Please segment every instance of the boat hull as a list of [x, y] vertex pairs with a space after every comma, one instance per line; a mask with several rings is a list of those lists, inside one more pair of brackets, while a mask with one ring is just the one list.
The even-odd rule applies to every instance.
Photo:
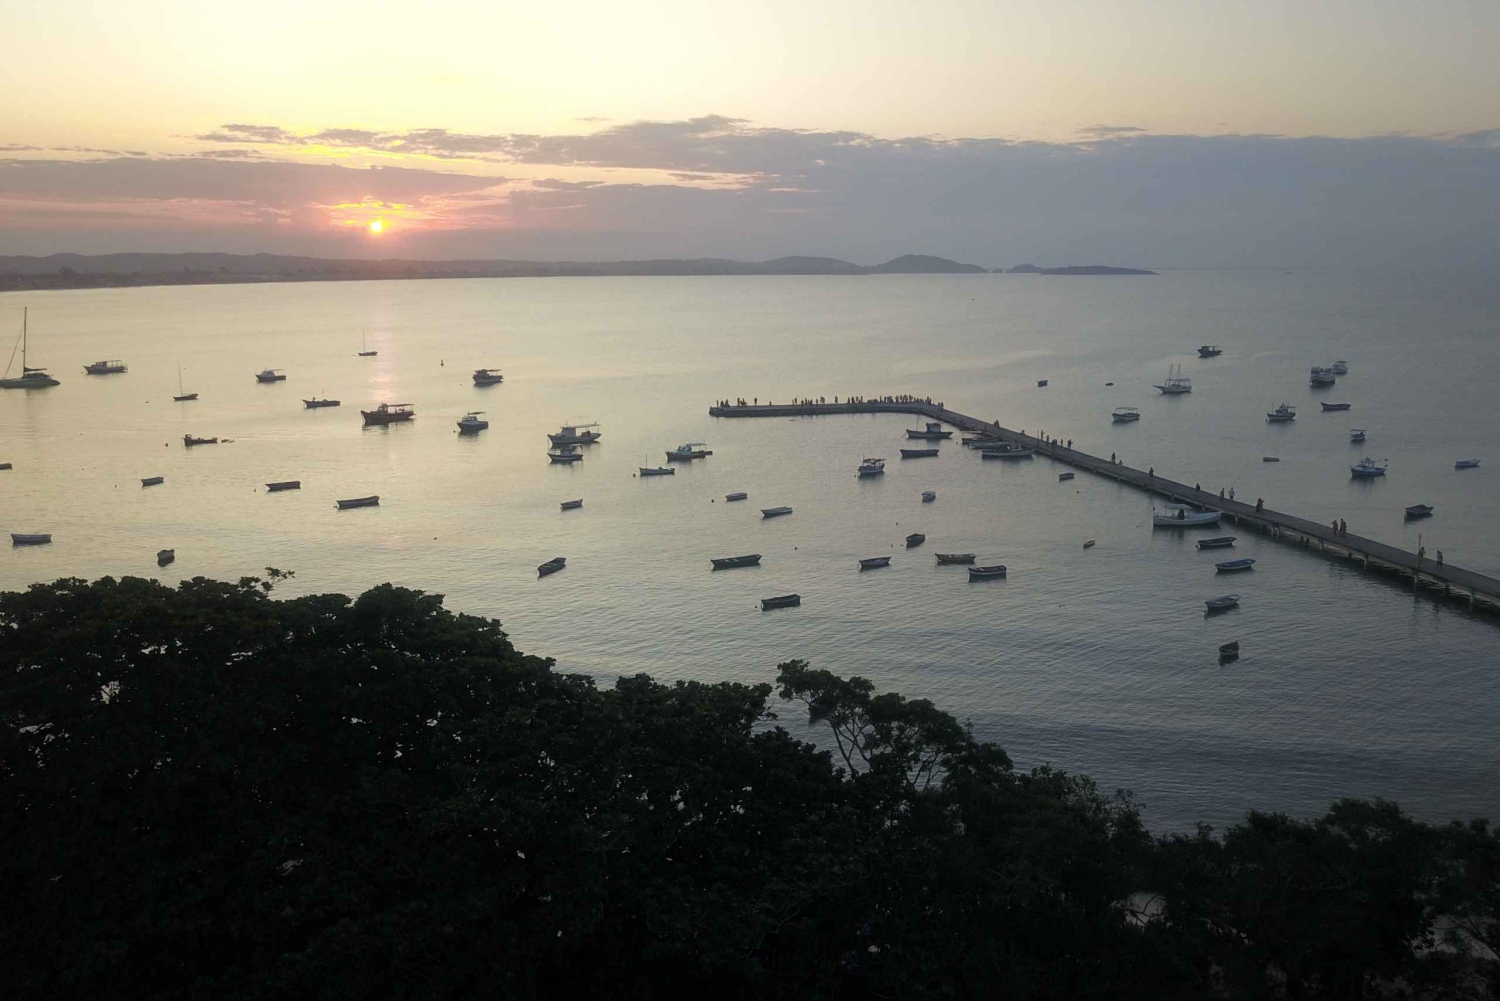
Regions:
[[1217, 572], [1240, 572], [1252, 569], [1256, 561], [1252, 558], [1223, 562], [1215, 564]]
[[174, 402], [183, 402], [194, 401], [198, 399], [198, 393], [178, 395], [173, 397]]
[[303, 400], [306, 409], [313, 409], [335, 407], [339, 407], [342, 401], [336, 400], [322, 400], [314, 399], [312, 400]]
[[975, 554], [935, 554], [937, 563], [941, 565], [960, 564], [973, 564], [975, 559]]
[[538, 568], [538, 577], [544, 577], [553, 574], [565, 568], [566, 562], [565, 558], [558, 557], [541, 564]]
[[266, 484], [268, 492], [278, 492], [292, 490], [300, 490], [301, 485], [299, 481], [279, 481]]
[[859, 560], [860, 569], [865, 570], [869, 569], [884, 568], [890, 566], [891, 557], [883, 557], [863, 559]]
[[1426, 505], [1416, 505], [1405, 508], [1405, 517], [1408, 519], [1415, 519], [1429, 517], [1433, 514], [1433, 507]]
[[903, 459], [910, 458], [933, 457], [939, 455], [939, 450], [936, 448], [914, 449], [903, 448], [899, 451]]
[[676, 469], [665, 467], [638, 467], [640, 476], [644, 477], [661, 476], [668, 476], [675, 475]]
[[373, 495], [368, 497], [349, 499], [337, 500], [336, 505], [338, 509], [342, 510], [365, 507], [379, 506], [379, 499], [378, 495]]
[[175, 550], [162, 550], [157, 553], [157, 562], [159, 566], [164, 566], [171, 563], [175, 560]]
[[792, 594], [769, 598], [761, 599], [761, 607], [763, 611], [778, 608], [795, 607], [800, 606], [801, 602], [800, 594]]
[[988, 566], [984, 567], [972, 566], [968, 569], [969, 580], [997, 579], [1006, 577], [1008, 569], [1004, 566]]
[[1222, 512], [1194, 512], [1182, 516], [1153, 514], [1153, 526], [1176, 528], [1218, 524], [1222, 516]]
[[745, 492], [733, 492], [725, 496], [725, 500], [728, 502], [732, 502], [744, 500], [748, 498], [748, 494]]
[[37, 534], [11, 533], [11, 537], [13, 546], [20, 546], [50, 544], [52, 540], [51, 534]]
[[1324, 412], [1333, 411], [1346, 411], [1350, 410], [1352, 405], [1347, 403], [1339, 404], [1322, 403], [1321, 407]]
[[412, 412], [384, 413], [376, 411], [361, 411], [365, 426], [381, 426], [410, 421], [416, 416]]
[[921, 431], [906, 429], [906, 435], [909, 439], [930, 440], [942, 440], [951, 438], [953, 431]]
[[561, 502], [560, 506], [561, 510], [572, 510], [581, 508], [583, 504], [582, 498], [577, 500]]
[[1200, 540], [1197, 543], [1197, 548], [1202, 549], [1227, 548], [1232, 547], [1237, 537], [1220, 537]]
[[728, 569], [760, 565], [761, 554], [750, 554], [750, 555], [728, 558], [711, 559], [712, 567], [716, 570]]
[[984, 459], [1008, 460], [1013, 459], [1025, 459], [1034, 457], [1034, 450], [1030, 448], [1020, 448], [1018, 449], [991, 449], [983, 450], [981, 454]]
[[761, 509], [763, 518], [770, 518], [779, 517], [791, 514], [793, 509], [789, 507], [777, 507], [773, 508]]
[[577, 445], [590, 444], [602, 437], [601, 433], [588, 433], [576, 435], [550, 434], [546, 435], [553, 445]]
[[45, 388], [60, 385], [60, 381], [50, 376], [40, 376], [33, 375], [11, 379], [0, 379], [0, 388], [7, 389], [22, 389]]
[[195, 438], [191, 436], [184, 436], [184, 447], [190, 447], [203, 445], [218, 444], [218, 437], [210, 438]]
[[164, 482], [164, 476], [156, 476], [141, 479], [141, 485], [144, 487], [159, 485]]

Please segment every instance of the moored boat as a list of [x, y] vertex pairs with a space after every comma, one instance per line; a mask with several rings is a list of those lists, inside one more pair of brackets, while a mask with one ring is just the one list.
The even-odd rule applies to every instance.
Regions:
[[1324, 402], [1320, 404], [1323, 412], [1337, 411], [1347, 411], [1351, 409], [1352, 405], [1348, 403], [1330, 403]]
[[185, 391], [183, 384], [181, 367], [179, 364], [179, 395], [173, 395], [174, 402], [183, 402], [198, 400], [198, 392], [189, 393]]
[[382, 426], [412, 420], [415, 415], [411, 404], [393, 404], [381, 403], [372, 411], [361, 411], [365, 426]]
[[725, 500], [729, 502], [739, 501], [747, 499], [748, 495], [746, 492], [740, 491], [725, 494]]
[[1203, 345], [1198, 348], [1198, 353], [1201, 358], [1215, 357], [1222, 354], [1222, 349], [1216, 345]]
[[714, 570], [726, 569], [759, 565], [762, 556], [758, 554], [747, 555], [727, 558], [718, 558], [710, 559]]
[[639, 475], [643, 477], [675, 475], [676, 471], [673, 467], [638, 467]]
[[800, 606], [801, 602], [801, 594], [790, 594], [761, 599], [762, 610]]
[[918, 546], [922, 544], [926, 541], [926, 536], [922, 533], [912, 533], [907, 536], [905, 540], [906, 547], [910, 548]]
[[94, 375], [117, 374], [128, 372], [127, 367], [123, 361], [117, 360], [103, 360], [85, 365], [84, 369], [87, 374]]
[[925, 430], [906, 429], [907, 438], [934, 440], [950, 438], [954, 432], [950, 430], [944, 430], [940, 422], [927, 422]]
[[366, 333], [362, 331], [362, 337], [361, 350], [356, 354], [360, 357], [372, 357], [378, 355], [378, 350], [371, 350], [367, 348], [367, 337]]
[[1131, 406], [1122, 406], [1115, 409], [1111, 414], [1112, 422], [1117, 423], [1123, 423], [1136, 421], [1140, 419], [1140, 413], [1137, 407]]
[[1238, 658], [1240, 649], [1240, 645], [1238, 641], [1234, 641], [1220, 645], [1218, 649], [1221, 659], [1226, 660], [1232, 660]]
[[325, 399], [320, 399], [316, 398], [303, 400], [306, 409], [311, 409], [337, 407], [341, 405], [341, 400]]
[[300, 490], [301, 485], [299, 480], [294, 480], [290, 481], [279, 481], [267, 483], [266, 486], [268, 492], [277, 492], [293, 490]]
[[935, 448], [920, 448], [916, 449], [902, 448], [899, 451], [903, 459], [926, 457], [934, 457], [939, 455], [939, 449]]
[[972, 564], [976, 558], [974, 554], [970, 553], [962, 554], [947, 554], [940, 553], [935, 554], [937, 563], [941, 565], [956, 564]]
[[498, 369], [482, 368], [474, 371], [472, 375], [472, 380], [475, 386], [488, 386], [498, 384], [503, 382], [503, 376]]
[[793, 512], [793, 508], [789, 506], [779, 506], [761, 509], [763, 518], [770, 518], [788, 515]]
[[860, 569], [863, 570], [888, 567], [891, 560], [890, 556], [879, 557], [862, 559], [858, 560]]
[[548, 450], [546, 454], [551, 462], [564, 464], [582, 461], [584, 455], [576, 445], [560, 445]]
[[1343, 375], [1348, 373], [1348, 361], [1340, 359], [1334, 362], [1330, 370], [1336, 375]]
[[1367, 478], [1380, 477], [1386, 475], [1387, 469], [1387, 460], [1376, 460], [1366, 456], [1356, 464], [1350, 467], [1352, 478]]
[[1096, 540], [1091, 539], [1084, 542], [1082, 548], [1086, 549], [1094, 547], [1096, 544]]
[[191, 435], [184, 435], [184, 446], [189, 447], [201, 445], [217, 444], [220, 440], [216, 437], [195, 437]]
[[1324, 388], [1334, 385], [1336, 381], [1335, 375], [1331, 368], [1317, 366], [1313, 366], [1310, 371], [1310, 385], [1315, 388]]
[[1164, 505], [1164, 513], [1157, 513], [1153, 507], [1153, 527], [1186, 527], [1215, 524], [1220, 521], [1222, 513], [1217, 511], [1198, 511], [1182, 506]]
[[985, 449], [981, 453], [983, 459], [1017, 459], [1030, 458], [1034, 456], [1034, 449], [1029, 447], [1011, 447], [999, 449]]
[[995, 434], [974, 434], [976, 435], [965, 436], [961, 438], [961, 443], [966, 446], [979, 444], [997, 440]]
[[874, 458], [866, 457], [857, 468], [857, 474], [861, 477], [869, 477], [883, 474], [885, 470], [885, 460], [882, 458]]
[[265, 383], [271, 383], [279, 381], [283, 381], [287, 378], [282, 370], [268, 368], [256, 374], [255, 378], [258, 382]]
[[1433, 506], [1424, 504], [1418, 504], [1409, 506], [1404, 509], [1406, 518], [1411, 519], [1421, 518], [1430, 516], [1434, 510]]
[[564, 568], [567, 560], [563, 557], [555, 557], [537, 566], [538, 576], [543, 577], [557, 572]]
[[1480, 460], [1476, 458], [1474, 459], [1463, 459], [1455, 461], [1455, 469], [1460, 469], [1477, 468], [1480, 464]]
[[1075, 473], [1071, 472], [1063, 472], [1058, 475], [1058, 479], [1060, 482], [1073, 480], [1075, 477]]
[[21, 375], [14, 378], [9, 377], [10, 365], [13, 361], [14, 351], [5, 371], [5, 377], [0, 378], [0, 389], [21, 389], [44, 388], [60, 385], [60, 381], [49, 375], [40, 367], [32, 367], [27, 364], [28, 330], [29, 308], [23, 308], [23, 329], [19, 338], [22, 361]]
[[1364, 442], [1366, 439], [1366, 432], [1362, 429], [1350, 429], [1350, 442], [1353, 443]]
[[679, 461], [688, 461], [706, 457], [713, 454], [703, 442], [688, 442], [666, 452], [666, 458], [668, 462]]
[[171, 563], [175, 560], [175, 549], [164, 549], [157, 552], [157, 562], [159, 566], [164, 566]]
[[460, 434], [469, 434], [476, 433], [489, 427], [489, 422], [481, 417], [484, 412], [470, 411], [456, 423]]
[[1275, 456], [1262, 456], [1261, 462], [1266, 463], [1281, 462], [1280, 458]]
[[1191, 378], [1181, 375], [1181, 365], [1174, 365], [1169, 368], [1169, 374], [1163, 384], [1154, 385], [1163, 395], [1180, 395], [1192, 392]]
[[1288, 404], [1283, 402], [1272, 411], [1267, 413], [1267, 421], [1273, 423], [1289, 422], [1294, 420], [1296, 416], [1296, 410]]
[[561, 502], [560, 506], [561, 510], [570, 510], [582, 508], [583, 503], [583, 499], [576, 499], [567, 501]]
[[925, 490], [921, 492], [921, 498], [924, 503], [931, 502], [936, 499], [937, 495], [933, 490]]
[[1243, 571], [1251, 569], [1256, 561], [1254, 558], [1244, 558], [1235, 560], [1220, 562], [1215, 564], [1217, 571], [1224, 572], [1232, 572]]
[[968, 571], [969, 580], [1000, 578], [1006, 577], [1007, 569], [1004, 565], [992, 565], [990, 566], [971, 566]]
[[141, 486], [144, 487], [163, 484], [164, 480], [164, 476], [151, 476], [153, 477], [141, 478]]
[[379, 506], [379, 495], [372, 495], [366, 497], [337, 500], [336, 503], [337, 508], [341, 510], [373, 506]]
[[1208, 599], [1205, 602], [1208, 611], [1213, 611], [1226, 609], [1237, 606], [1239, 601], [1239, 594], [1230, 594], [1214, 598]]
[[52, 537], [50, 533], [31, 534], [23, 533], [11, 533], [11, 538], [14, 546], [37, 545], [52, 543]]
[[553, 445], [579, 445], [590, 444], [602, 437], [602, 433], [590, 430], [600, 425], [596, 422], [587, 424], [571, 425], [562, 425], [559, 432], [554, 434], [549, 433], [548, 437]]
[[1047, 379], [1041, 379], [1037, 381], [1037, 387], [1046, 387], [1049, 383]]
[[1202, 539], [1197, 542], [1197, 549], [1203, 549], [1226, 548], [1233, 546], [1237, 537], [1229, 536], [1219, 537]]

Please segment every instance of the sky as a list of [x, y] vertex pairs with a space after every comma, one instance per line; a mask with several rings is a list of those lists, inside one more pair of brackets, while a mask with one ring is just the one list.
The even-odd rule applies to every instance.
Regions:
[[1314, 266], [1334, 260], [1375, 266], [1421, 258], [1443, 266], [1494, 265], [1500, 246], [1500, 1], [1158, 0], [927, 0], [535, 3], [264, 0], [245, 6], [182, 0], [79, 0], [49, 4], [0, 0], [0, 255], [140, 251], [259, 251], [347, 257], [594, 259], [823, 254], [870, 264], [904, 253], [933, 253], [986, 265], [1108, 262], [1149, 266]]

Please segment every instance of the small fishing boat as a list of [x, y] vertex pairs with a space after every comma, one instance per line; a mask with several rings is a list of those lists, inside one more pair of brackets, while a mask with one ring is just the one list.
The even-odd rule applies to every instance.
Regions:
[[1280, 458], [1275, 456], [1263, 456], [1261, 460], [1264, 463], [1281, 462]]
[[1335, 374], [1331, 368], [1315, 366], [1310, 369], [1310, 385], [1315, 388], [1325, 388], [1334, 385], [1336, 381]]
[[306, 409], [311, 409], [335, 407], [341, 406], [341, 400], [325, 399], [320, 399], [316, 398], [303, 400]]
[[667, 462], [680, 461], [689, 461], [709, 456], [713, 454], [703, 442], [688, 442], [666, 452]]
[[281, 481], [266, 483], [267, 492], [277, 492], [295, 490], [300, 490], [301, 485], [299, 480], [294, 480], [290, 481]]
[[941, 422], [927, 422], [925, 430], [906, 429], [906, 437], [913, 439], [923, 439], [932, 440], [947, 439], [952, 436], [953, 430], [943, 430]]
[[157, 552], [157, 562], [159, 566], [164, 566], [171, 563], [175, 560], [175, 549], [164, 549]]
[[573, 445], [561, 445], [548, 450], [546, 454], [551, 462], [564, 464], [581, 461], [584, 457], [580, 449]]
[[1197, 542], [1197, 549], [1203, 549], [1228, 548], [1233, 547], [1237, 537], [1229, 536], [1219, 537], [1202, 539]]
[[763, 518], [770, 518], [788, 515], [793, 512], [793, 508], [788, 506], [779, 506], [761, 509]]
[[52, 542], [52, 537], [50, 533], [39, 534], [11, 533], [11, 537], [13, 546], [35, 545], [48, 544]]
[[183, 387], [182, 372], [181, 366], [179, 364], [179, 395], [173, 395], [174, 402], [184, 402], [198, 400], [198, 392], [187, 393]]
[[1096, 545], [1096, 540], [1091, 539], [1084, 542], [1082, 548], [1086, 549], [1092, 547]]
[[761, 558], [761, 554], [752, 554], [736, 557], [710, 559], [714, 570], [754, 566], [759, 565]]
[[1115, 409], [1111, 414], [1112, 422], [1117, 423], [1122, 423], [1131, 422], [1139, 420], [1141, 416], [1138, 408], [1131, 406], [1123, 406]]
[[800, 606], [801, 602], [801, 594], [791, 594], [761, 599], [762, 610]]
[[560, 507], [563, 511], [577, 509], [582, 507], [583, 503], [583, 499], [576, 499], [567, 501], [561, 502]]
[[925, 534], [921, 533], [911, 533], [905, 539], [906, 548], [912, 548], [923, 544], [926, 540]]
[[1071, 472], [1063, 472], [1058, 475], [1058, 479], [1060, 482], [1065, 481], [1072, 481], [1075, 477], [1075, 473]]
[[373, 506], [379, 506], [379, 498], [377, 494], [365, 497], [350, 499], [336, 500], [336, 507], [341, 510]]
[[1405, 517], [1408, 519], [1414, 519], [1427, 517], [1432, 515], [1434, 509], [1432, 505], [1418, 504], [1405, 507]]
[[1350, 442], [1355, 443], [1364, 442], [1366, 439], [1366, 432], [1362, 429], [1351, 429], [1350, 434]]
[[372, 357], [377, 355], [379, 351], [367, 349], [366, 342], [367, 340], [365, 332], [362, 331], [362, 335], [361, 350], [356, 354], [360, 357]]
[[1330, 403], [1324, 402], [1320, 404], [1323, 412], [1335, 411], [1346, 411], [1350, 410], [1352, 405], [1348, 403]]
[[1203, 345], [1198, 348], [1198, 353], [1201, 358], [1217, 357], [1222, 354], [1222, 349], [1216, 345]]
[[256, 374], [255, 378], [258, 382], [265, 383], [273, 383], [279, 381], [283, 381], [287, 378], [282, 370], [272, 369], [268, 368]]
[[1227, 609], [1237, 606], [1239, 602], [1239, 594], [1230, 594], [1214, 598], [1208, 599], [1204, 602], [1208, 611], [1214, 611]]
[[983, 452], [987, 451], [1011, 449], [1021, 447], [1016, 442], [1000, 438], [992, 438], [976, 442], [970, 446], [974, 451]]
[[1216, 563], [1216, 570], [1222, 572], [1232, 572], [1243, 571], [1251, 569], [1256, 561], [1254, 558], [1243, 558], [1235, 560]]
[[1165, 505], [1162, 513], [1157, 513], [1153, 507], [1153, 527], [1185, 527], [1216, 524], [1220, 521], [1222, 513], [1217, 511], [1198, 511], [1182, 506]]
[[184, 435], [184, 447], [190, 447], [200, 445], [207, 445], [220, 443], [217, 437], [206, 438], [189, 435]]
[[1006, 577], [1007, 569], [1004, 565], [993, 565], [991, 566], [971, 566], [968, 571], [969, 579], [974, 580], [1000, 578]]
[[41, 367], [32, 367], [27, 364], [27, 351], [28, 339], [27, 335], [29, 308], [23, 308], [23, 328], [19, 338], [22, 363], [21, 375], [14, 378], [9, 377], [10, 366], [13, 362], [14, 348], [3, 377], [0, 377], [0, 389], [21, 389], [44, 388], [59, 385], [60, 381], [49, 375]]
[[1296, 416], [1295, 409], [1288, 404], [1284, 402], [1271, 411], [1267, 413], [1267, 421], [1271, 423], [1280, 423], [1293, 421]]
[[566, 559], [562, 557], [555, 557], [539, 565], [537, 569], [539, 577], [544, 577], [562, 570], [566, 564]]
[[1336, 375], [1343, 375], [1348, 373], [1348, 362], [1345, 360], [1336, 360], [1331, 367], [1331, 371]]
[[938, 565], [959, 564], [972, 564], [976, 558], [974, 554], [970, 553], [964, 554], [949, 554], [937, 553], [936, 556], [936, 561]]
[[1192, 392], [1191, 378], [1181, 375], [1181, 365], [1174, 365], [1169, 368], [1169, 374], [1163, 384], [1155, 385], [1162, 395], [1180, 395]]
[[1477, 468], [1480, 464], [1480, 459], [1462, 459], [1455, 461], [1454, 465], [1455, 469], [1460, 469]]
[[1387, 469], [1387, 460], [1377, 460], [1367, 457], [1362, 459], [1356, 464], [1350, 467], [1352, 478], [1367, 478], [1380, 477], [1386, 475]]
[[939, 449], [935, 448], [921, 448], [917, 449], [901, 448], [900, 452], [902, 459], [928, 457], [934, 457], [939, 455]]
[[598, 423], [574, 425], [563, 425], [558, 433], [547, 435], [553, 445], [579, 445], [590, 444], [602, 437], [601, 433], [588, 429], [598, 427]]
[[1240, 645], [1238, 641], [1233, 641], [1220, 645], [1218, 649], [1221, 658], [1228, 659], [1233, 659], [1238, 657], [1240, 649]]
[[456, 423], [460, 434], [471, 434], [489, 428], [489, 422], [481, 417], [484, 412], [469, 412]]
[[488, 386], [498, 384], [503, 382], [503, 376], [498, 369], [482, 368], [474, 371], [472, 375], [472, 381], [475, 386]]
[[12, 462], [4, 462], [0, 464], [0, 471], [9, 470], [13, 468]]
[[858, 560], [860, 569], [863, 570], [888, 567], [892, 557], [886, 556], [872, 558], [862, 559]]
[[161, 484], [165, 481], [163, 476], [151, 476], [153, 477], [142, 478], [141, 483], [142, 487], [146, 487]]
[[933, 490], [925, 490], [921, 492], [921, 498], [924, 503], [931, 502], [936, 499], [937, 495]]
[[1041, 379], [1037, 381], [1037, 387], [1045, 387], [1049, 384], [1047, 379]]
[[965, 436], [961, 438], [961, 443], [967, 446], [990, 442], [997, 440], [994, 434], [977, 434], [969, 436]]
[[415, 416], [411, 404], [392, 404], [382, 403], [371, 411], [361, 411], [365, 426], [382, 426], [400, 422], [410, 421]]
[[87, 374], [95, 375], [118, 374], [128, 372], [127, 366], [121, 360], [104, 360], [85, 365], [84, 369]]
[[885, 470], [885, 460], [882, 458], [872, 458], [866, 457], [857, 468], [857, 474], [861, 477], [869, 477], [883, 474]]
[[1014, 459], [1033, 458], [1035, 449], [1028, 447], [1011, 447], [1000, 449], [986, 449], [981, 452], [983, 459]]
[[666, 476], [675, 475], [676, 471], [673, 467], [638, 467], [639, 475], [643, 477], [658, 476]]
[[741, 491], [737, 491], [725, 495], [725, 500], [728, 502], [740, 501], [748, 498], [748, 493]]

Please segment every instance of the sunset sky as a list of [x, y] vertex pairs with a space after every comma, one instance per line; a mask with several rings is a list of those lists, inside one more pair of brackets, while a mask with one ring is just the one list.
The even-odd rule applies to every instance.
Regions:
[[78, 0], [0, 5], [0, 255], [149, 250], [267, 251], [340, 256], [594, 258], [827, 254], [868, 263], [906, 252], [936, 253], [986, 264], [1106, 260], [1161, 266], [1313, 264], [1332, 256], [1377, 265], [1417, 255], [1454, 265], [1492, 263], [1500, 247], [1500, 4], [1494, 0], [1261, 2], [818, 2], [524, 4], [264, 1], [248, 5]]

